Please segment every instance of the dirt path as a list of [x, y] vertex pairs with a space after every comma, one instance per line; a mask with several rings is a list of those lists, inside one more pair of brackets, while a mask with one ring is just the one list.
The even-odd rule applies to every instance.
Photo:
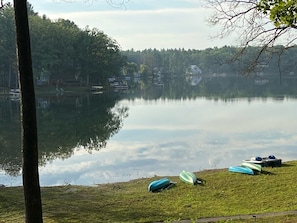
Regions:
[[[243, 215], [231, 216], [223, 217], [207, 218], [199, 219], [195, 222], [198, 223], [202, 222], [207, 223], [216, 222], [226, 220], [224, 221], [235, 219], [255, 219], [255, 223], [258, 218], [269, 217], [277, 216], [292, 215], [297, 215], [297, 210], [293, 211], [291, 211], [275, 212], [259, 214], [251, 215]], [[181, 220], [179, 221], [175, 221], [171, 223], [193, 223], [193, 221], [191, 220]], [[160, 222], [154, 222], [157, 223], [162, 223]]]

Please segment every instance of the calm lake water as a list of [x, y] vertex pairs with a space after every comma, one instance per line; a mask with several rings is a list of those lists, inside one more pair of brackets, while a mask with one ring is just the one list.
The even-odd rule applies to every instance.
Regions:
[[[70, 184], [87, 185], [125, 181], [145, 177], [178, 175], [182, 170], [197, 171], [208, 169], [227, 168], [231, 165], [240, 165], [242, 160], [257, 156], [267, 156], [272, 154], [284, 161], [297, 160], [297, 121], [296, 117], [297, 105], [297, 99], [293, 97], [284, 97], [280, 98], [270, 97], [244, 97], [228, 99], [197, 97], [190, 99], [168, 99], [164, 98], [150, 99], [143, 99], [143, 97], [134, 97], [133, 99], [123, 98], [115, 103], [115, 108], [127, 108], [127, 117], [123, 118], [122, 126], [119, 131], [108, 139], [105, 146], [97, 151], [90, 151], [79, 146], [75, 146], [71, 155], [60, 157], [44, 162], [40, 168], [40, 181], [42, 186]], [[11, 176], [3, 171], [0, 174], [0, 183], [9, 186], [22, 184], [20, 176]]]

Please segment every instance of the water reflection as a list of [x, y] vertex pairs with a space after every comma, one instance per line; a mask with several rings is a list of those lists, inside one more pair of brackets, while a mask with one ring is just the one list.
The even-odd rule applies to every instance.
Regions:
[[[77, 146], [83, 147], [88, 152], [95, 150], [99, 150], [105, 146], [107, 141], [110, 137], [118, 132], [122, 125], [123, 120], [127, 114], [127, 108], [123, 107], [115, 106], [116, 98], [112, 95], [107, 95], [97, 96], [87, 95], [73, 96], [67, 97], [60, 97], [50, 96], [39, 98], [37, 100], [38, 134], [39, 142], [39, 161], [40, 165], [44, 165], [56, 159], [60, 159], [65, 160], [72, 156]], [[0, 142], [0, 150], [1, 154], [0, 161], [1, 168], [9, 175], [16, 176], [20, 174], [21, 167], [20, 132], [20, 119], [19, 102], [13, 102], [9, 100], [2, 100], [1, 103], [2, 110], [10, 112], [3, 112], [0, 128], [1, 135]]]
[[[297, 107], [296, 88], [289, 88], [289, 84], [272, 86], [273, 80], [267, 85], [255, 89], [254, 81], [234, 80], [226, 80], [227, 83], [212, 83], [215, 81], [203, 78], [197, 86], [191, 86], [185, 81], [186, 86], [179, 82], [164, 82], [164, 87], [160, 88], [153, 85], [144, 85], [143, 90], [137, 86], [119, 98], [110, 94], [88, 95], [54, 98], [49, 97], [38, 100], [38, 117], [40, 148], [40, 173], [41, 185], [79, 184], [86, 185], [129, 180], [142, 177], [150, 177], [156, 175], [177, 175], [183, 169], [194, 171], [215, 168], [225, 168], [231, 165], [240, 164], [241, 160], [256, 156], [266, 156], [273, 154], [285, 161], [297, 159], [297, 122], [295, 113]], [[7, 171], [0, 174], [0, 183], [7, 185], [21, 185], [21, 177], [12, 177], [6, 174], [15, 175], [19, 174], [21, 161], [20, 146], [18, 141], [19, 135], [19, 115], [18, 106], [9, 101], [1, 101], [2, 114], [1, 118], [0, 161], [2, 169]], [[214, 90], [210, 90], [208, 86], [216, 86]], [[245, 89], [241, 86], [240, 82], [244, 83]], [[253, 94], [260, 94], [252, 97]]]

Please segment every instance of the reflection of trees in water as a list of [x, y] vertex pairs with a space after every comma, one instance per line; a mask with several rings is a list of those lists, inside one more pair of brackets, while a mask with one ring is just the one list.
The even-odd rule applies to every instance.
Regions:
[[[83, 139], [80, 139], [78, 146], [82, 146], [90, 152], [93, 150], [100, 150], [100, 149], [105, 147], [108, 139], [118, 132], [122, 126], [123, 121], [128, 115], [128, 108], [126, 107], [121, 107], [117, 104], [113, 107], [108, 109], [108, 110], [105, 115], [105, 119], [100, 119], [102, 118], [95, 119], [99, 122], [94, 122], [91, 127], [91, 123], [90, 123], [89, 133], [91, 136], [92, 132], [97, 132], [97, 134], [92, 137], [89, 137], [89, 135], [84, 135], [87, 136]], [[102, 117], [104, 116], [99, 116]]]
[[[75, 148], [82, 147], [86, 149], [90, 152], [93, 150], [99, 150], [105, 146], [109, 138], [118, 132], [122, 125], [123, 119], [127, 116], [128, 108], [115, 106], [117, 98], [113, 95], [102, 94], [94, 96], [88, 95], [83, 96], [59, 97], [45, 97], [41, 100], [50, 106], [41, 106], [37, 108], [38, 128], [38, 133], [40, 164], [43, 165], [47, 162], [58, 158], [65, 159], [72, 156]], [[8, 118], [1, 115], [0, 118], [0, 168], [9, 174], [14, 176], [19, 174], [22, 166], [21, 160], [20, 141], [20, 119]], [[2, 114], [7, 114], [15, 116], [19, 116], [19, 110], [11, 106], [9, 101], [1, 101]], [[77, 106], [79, 100], [80, 106]]]
[[297, 93], [297, 77], [285, 78], [285, 77], [280, 80], [279, 76], [269, 75], [262, 77], [264, 84], [258, 85], [258, 79], [248, 77], [244, 77], [240, 75], [226, 76], [219, 76], [203, 75], [195, 77], [196, 79], [192, 77], [180, 75], [179, 77], [171, 78], [164, 76], [162, 82], [164, 84], [161, 88], [153, 85], [150, 80], [141, 82], [141, 88], [137, 87], [137, 83], [127, 96], [130, 100], [131, 99], [140, 97], [147, 100], [164, 99], [182, 100], [183, 99], [194, 99], [200, 97], [216, 100], [234, 101], [239, 98], [270, 97], [277, 99], [288, 97], [294, 97]]
[[21, 146], [20, 141], [21, 137], [20, 133], [21, 129], [20, 124], [20, 106], [19, 101], [12, 101], [8, 99], [3, 98], [0, 102], [0, 169], [3, 169], [7, 173], [13, 176], [18, 176], [22, 165], [21, 160]]
[[[37, 109], [40, 165], [44, 165], [49, 161], [59, 158], [66, 159], [72, 156], [76, 148], [83, 148], [90, 152], [93, 150], [99, 150], [105, 146], [108, 139], [119, 131], [123, 123], [123, 119], [127, 117], [128, 113], [128, 107], [121, 107], [115, 102], [118, 100], [117, 96], [110, 94], [101, 94], [97, 95], [89, 95], [53, 97], [45, 97], [39, 98]], [[151, 80], [147, 82], [141, 81], [141, 88], [136, 85], [129, 89], [130, 93], [121, 95], [130, 99], [139, 98], [146, 100], [168, 99], [177, 100], [194, 99], [200, 97], [204, 97], [213, 100], [222, 100], [228, 102], [240, 100], [240, 98], [247, 98], [251, 101], [255, 98], [260, 97], [264, 99], [270, 97], [276, 100], [284, 100], [289, 97], [296, 98], [297, 92], [297, 78], [284, 78], [281, 82], [276, 78], [270, 78], [266, 85], [256, 85], [253, 79], [239, 76], [227, 77], [206, 77], [204, 76], [197, 86], [191, 86], [186, 80], [186, 78], [168, 78], [163, 80], [164, 86], [155, 86]], [[20, 120], [19, 102], [2, 99], [0, 102], [0, 169], [11, 175], [18, 175], [21, 169]]]

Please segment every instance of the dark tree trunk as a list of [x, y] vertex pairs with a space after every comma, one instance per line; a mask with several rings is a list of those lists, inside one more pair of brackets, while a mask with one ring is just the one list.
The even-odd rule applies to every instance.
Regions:
[[27, 7], [27, 0], [14, 0], [14, 4], [16, 27], [18, 61], [19, 83], [21, 94], [21, 101], [22, 139], [23, 167], [23, 180], [25, 204], [26, 223], [42, 223], [42, 208], [38, 168], [38, 148], [37, 131], [36, 110], [34, 86], [30, 41]]

